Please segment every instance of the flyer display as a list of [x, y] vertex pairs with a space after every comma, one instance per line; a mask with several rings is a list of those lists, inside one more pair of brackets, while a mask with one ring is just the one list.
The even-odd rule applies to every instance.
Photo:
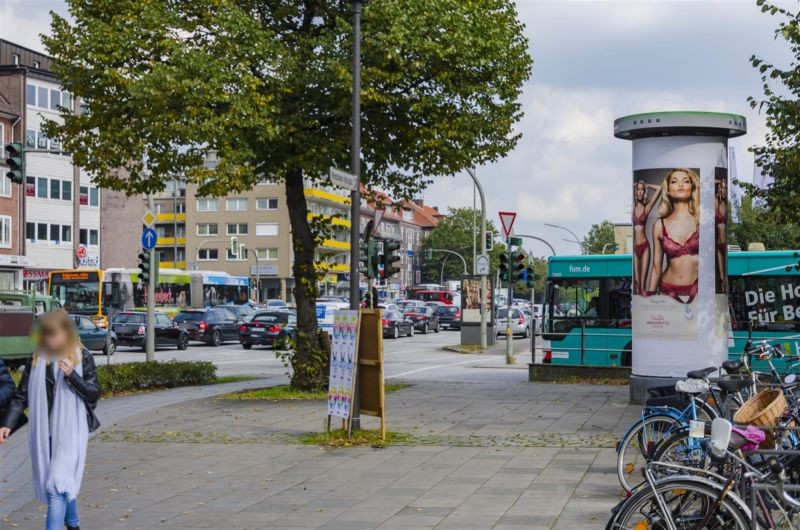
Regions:
[[350, 418], [356, 373], [359, 326], [359, 312], [352, 310], [339, 310], [334, 312], [332, 330], [330, 371], [329, 376], [328, 409], [328, 415], [345, 419]]

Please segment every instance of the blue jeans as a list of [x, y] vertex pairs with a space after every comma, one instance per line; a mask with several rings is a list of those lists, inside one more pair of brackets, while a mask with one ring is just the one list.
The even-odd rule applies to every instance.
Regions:
[[46, 524], [46, 530], [63, 530], [64, 525], [74, 527], [78, 527], [80, 523], [77, 510], [77, 500], [67, 501], [67, 494], [53, 493], [48, 493], [48, 506]]

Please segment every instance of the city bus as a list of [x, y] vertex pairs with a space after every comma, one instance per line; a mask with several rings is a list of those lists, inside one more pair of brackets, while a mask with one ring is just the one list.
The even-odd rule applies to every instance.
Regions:
[[[533, 362], [569, 365], [605, 366], [631, 366], [631, 255], [610, 255], [557, 256], [549, 258], [542, 327]], [[747, 341], [772, 340], [780, 339], [793, 355], [800, 355], [800, 275], [796, 250], [728, 253], [728, 273], [731, 332], [729, 352], [731, 358], [738, 359]], [[582, 316], [589, 302], [596, 297], [596, 310], [591, 317]]]
[[[81, 269], [50, 272], [49, 293], [60, 301], [64, 308], [71, 313], [86, 315], [100, 325], [107, 326], [108, 312], [113, 308], [120, 310], [130, 310], [145, 309], [147, 302], [145, 286], [138, 281], [139, 269]], [[169, 314], [174, 314], [187, 307], [199, 308], [227, 304], [244, 304], [249, 302], [249, 278], [229, 275], [223, 272], [197, 271], [187, 271], [172, 269], [159, 269], [159, 281], [155, 286], [155, 304], [158, 309]]]

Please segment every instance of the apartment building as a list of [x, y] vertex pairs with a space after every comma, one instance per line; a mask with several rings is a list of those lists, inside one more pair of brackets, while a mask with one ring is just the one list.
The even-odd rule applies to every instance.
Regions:
[[351, 228], [350, 209], [350, 195], [348, 190], [329, 186], [322, 186], [306, 183], [305, 194], [309, 212], [308, 216], [309, 220], [319, 217], [329, 221], [330, 233], [317, 248], [315, 258], [322, 278], [318, 284], [319, 292], [328, 295], [349, 296], [350, 250], [350, 232]]
[[[19, 221], [22, 208], [22, 197], [19, 186], [13, 184], [4, 174], [9, 170], [5, 165], [5, 151], [0, 157], [0, 290], [17, 289], [22, 287], [23, 270], [28, 264], [24, 254], [24, 227]], [[0, 88], [0, 146], [4, 146], [8, 143], [22, 140], [23, 135], [22, 116], [24, 109], [15, 106], [5, 97]], [[0, 77], [0, 87], [6, 79]]]

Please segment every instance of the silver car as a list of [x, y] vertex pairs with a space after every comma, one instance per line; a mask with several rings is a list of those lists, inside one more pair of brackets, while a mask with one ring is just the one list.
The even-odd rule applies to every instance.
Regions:
[[[529, 337], [531, 333], [531, 325], [532, 319], [522, 309], [515, 307], [511, 308], [511, 326], [513, 335], [520, 335], [525, 338]], [[509, 308], [502, 307], [497, 310], [496, 327], [498, 337], [506, 334], [506, 328], [508, 320]]]

